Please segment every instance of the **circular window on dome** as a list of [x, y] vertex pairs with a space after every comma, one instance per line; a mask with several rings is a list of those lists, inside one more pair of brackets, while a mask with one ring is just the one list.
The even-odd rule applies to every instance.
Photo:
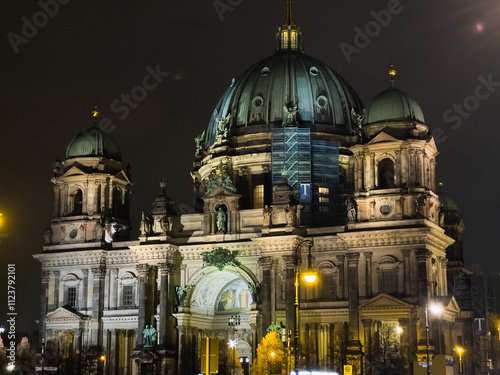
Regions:
[[255, 108], [260, 108], [262, 107], [264, 103], [264, 99], [260, 96], [256, 96], [252, 101], [252, 106]]
[[389, 215], [392, 211], [392, 206], [388, 204], [385, 204], [380, 207], [380, 213], [385, 216]]
[[316, 99], [316, 104], [321, 108], [326, 108], [328, 104], [328, 100], [325, 96], [321, 95]]
[[309, 73], [314, 76], [317, 76], [319, 73], [319, 71], [317, 67], [313, 66], [309, 69]]
[[261, 74], [262, 76], [266, 76], [270, 73], [270, 69], [268, 67], [264, 67], [263, 69], [262, 67]]

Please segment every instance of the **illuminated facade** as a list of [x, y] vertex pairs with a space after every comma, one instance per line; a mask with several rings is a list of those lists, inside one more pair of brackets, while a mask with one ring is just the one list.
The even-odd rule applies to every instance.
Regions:
[[[447, 249], [453, 248], [453, 267], [463, 271], [463, 255], [455, 241], [447, 209], [440, 201], [435, 172], [438, 151], [419, 105], [407, 94], [393, 87], [381, 92], [366, 109], [350, 85], [335, 71], [302, 51], [301, 31], [293, 17], [291, 1], [287, 1], [286, 17], [276, 36], [276, 53], [256, 63], [231, 84], [218, 103], [205, 131], [197, 138], [193, 176], [197, 213], [177, 215], [165, 190], [154, 200], [152, 214], [142, 216], [139, 239], [129, 240], [129, 175], [115, 141], [95, 126], [78, 134], [68, 147], [65, 160], [55, 166], [54, 177], [54, 217], [46, 233], [43, 253], [34, 256], [42, 263], [41, 323], [48, 351], [64, 347], [75, 368], [91, 367], [109, 374], [199, 374], [201, 343], [206, 336], [219, 337], [223, 343], [234, 334], [243, 364], [254, 360], [257, 344], [274, 321], [294, 332], [294, 281], [295, 253], [305, 268], [307, 251], [298, 245], [305, 239], [315, 240], [311, 251], [320, 282], [308, 289], [301, 284], [299, 368], [343, 372], [343, 366], [351, 363], [355, 374], [377, 375], [390, 368], [402, 373], [420, 373], [426, 354], [425, 306], [434, 300], [440, 302], [445, 311], [438, 317], [430, 317], [430, 352], [437, 355], [435, 364], [457, 356], [452, 348], [466, 344], [473, 316], [463, 311], [447, 289]], [[228, 318], [238, 316], [240, 325], [228, 327]], [[226, 354], [221, 344], [221, 358]]]

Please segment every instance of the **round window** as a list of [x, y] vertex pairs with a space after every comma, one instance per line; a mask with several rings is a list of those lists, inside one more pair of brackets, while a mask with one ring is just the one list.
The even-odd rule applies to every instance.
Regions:
[[261, 96], [256, 96], [252, 101], [252, 106], [255, 108], [259, 108], [263, 106], [264, 100]]
[[392, 206], [388, 204], [385, 204], [380, 207], [380, 213], [383, 215], [388, 215], [390, 214], [392, 210]]
[[321, 95], [316, 99], [316, 104], [321, 108], [326, 108], [328, 104], [328, 100], [325, 96]]
[[266, 76], [270, 73], [270, 69], [268, 67], [264, 67], [263, 69], [262, 67], [261, 74], [262, 76]]
[[70, 238], [74, 238], [76, 237], [78, 232], [77, 233], [77, 229], [73, 229], [72, 231], [71, 229], [70, 235], [69, 233]]
[[314, 76], [317, 76], [319, 73], [318, 68], [314, 66], [313, 66], [309, 69], [309, 73]]

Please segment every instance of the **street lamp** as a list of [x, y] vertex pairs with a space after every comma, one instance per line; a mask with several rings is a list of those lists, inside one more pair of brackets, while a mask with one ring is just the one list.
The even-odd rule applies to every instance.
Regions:
[[456, 349], [454, 349], [458, 352], [459, 356], [459, 375], [461, 375], [463, 374], [462, 359], [462, 352], [465, 350], [461, 347], [456, 347]]
[[317, 278], [317, 273], [312, 268], [312, 260], [311, 249], [314, 244], [313, 239], [307, 239], [300, 242], [295, 249], [294, 256], [295, 278], [295, 284], [294, 282], [295, 290], [295, 340], [294, 345], [295, 357], [294, 370], [296, 375], [298, 375], [299, 349], [299, 331], [300, 327], [299, 314], [299, 272], [300, 274], [299, 266], [299, 262], [300, 248], [304, 243], [308, 243], [308, 263], [306, 271], [303, 273], [304, 279], [306, 283], [311, 284], [315, 282]]
[[426, 359], [427, 365], [426, 369], [427, 371], [427, 375], [430, 375], [431, 371], [430, 370], [430, 346], [429, 323], [429, 309], [432, 313], [437, 314], [439, 314], [442, 310], [443, 309], [441, 305], [435, 302], [431, 304], [430, 305], [428, 301], [425, 307], [425, 316], [426, 338]]
[[270, 375], [272, 375], [274, 372], [274, 360], [275, 354], [272, 350], [270, 354], [271, 358], [271, 368]]
[[241, 320], [239, 315], [231, 315], [229, 319], [228, 325], [234, 328], [233, 329], [232, 335], [233, 339], [229, 340], [228, 344], [230, 348], [233, 348], [233, 363], [232, 365], [233, 369], [232, 373], [234, 375], [235, 371], [235, 350], [237, 343], [236, 339], [235, 341], [234, 339], [234, 335], [236, 330], [236, 326], [240, 325]]

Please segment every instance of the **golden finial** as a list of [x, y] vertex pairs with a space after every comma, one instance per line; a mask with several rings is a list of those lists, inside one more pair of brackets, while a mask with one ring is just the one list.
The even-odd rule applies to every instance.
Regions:
[[392, 86], [394, 87], [394, 83], [395, 77], [397, 73], [397, 71], [392, 63], [392, 61], [390, 67], [390, 68], [388, 72]]
[[94, 119], [98, 117], [99, 115], [99, 113], [97, 105], [94, 108], [93, 112], [92, 110], [92, 115]]

